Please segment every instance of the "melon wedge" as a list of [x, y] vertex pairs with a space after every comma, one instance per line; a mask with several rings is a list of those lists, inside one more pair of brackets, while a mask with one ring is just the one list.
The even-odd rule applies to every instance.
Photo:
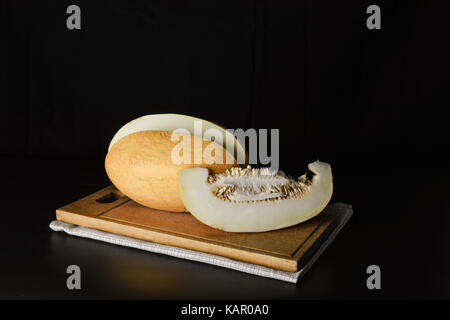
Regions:
[[193, 216], [208, 226], [230, 232], [260, 232], [274, 230], [291, 226], [307, 220], [317, 215], [323, 210], [330, 200], [333, 192], [332, 173], [330, 165], [324, 162], [316, 161], [308, 165], [309, 170], [315, 175], [310, 179], [305, 175], [296, 180], [286, 176], [282, 172], [272, 173], [265, 169], [250, 169], [232, 168], [221, 174], [210, 174], [207, 168], [193, 168], [181, 169], [178, 173], [179, 192], [184, 205]]
[[[221, 132], [223, 136], [223, 143], [222, 147], [224, 148], [239, 161], [243, 158], [243, 161], [238, 163], [242, 164], [246, 162], [247, 156], [245, 148], [236, 138], [233, 134], [217, 124], [206, 120], [190, 116], [178, 114], [152, 114], [150, 115], [143, 116], [129, 122], [118, 130], [110, 142], [108, 150], [109, 150], [121, 139], [136, 132], [147, 131], [173, 131], [180, 128], [186, 129], [193, 135], [203, 138], [204, 132], [210, 129], [215, 129]], [[201, 123], [202, 130], [200, 131], [195, 130], [195, 124]]]

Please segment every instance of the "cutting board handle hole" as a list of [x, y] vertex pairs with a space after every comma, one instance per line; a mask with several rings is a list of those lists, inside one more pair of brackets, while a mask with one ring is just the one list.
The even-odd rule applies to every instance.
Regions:
[[112, 192], [109, 193], [97, 199], [96, 198], [96, 202], [101, 203], [111, 203], [119, 199], [121, 196], [120, 194]]

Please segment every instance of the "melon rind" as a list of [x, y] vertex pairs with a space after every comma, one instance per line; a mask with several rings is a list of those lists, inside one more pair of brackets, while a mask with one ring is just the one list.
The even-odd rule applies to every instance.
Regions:
[[[247, 160], [247, 155], [244, 149], [234, 135], [217, 125], [205, 120], [180, 114], [155, 114], [141, 117], [126, 124], [116, 133], [110, 143], [105, 160], [105, 170], [112, 183], [123, 193], [136, 202], [148, 207], [160, 210], [176, 212], [185, 212], [186, 210], [179, 194], [177, 175], [178, 169], [190, 167], [205, 167], [216, 173], [222, 172], [238, 164], [235, 158]], [[203, 158], [201, 163], [193, 162], [189, 164], [175, 164], [171, 157], [171, 150], [178, 144], [178, 140], [172, 140], [172, 131], [178, 129], [184, 129], [188, 131], [192, 141], [197, 140], [203, 149], [211, 143], [216, 143], [202, 137], [207, 129], [218, 129], [223, 135], [223, 144], [218, 147], [223, 153], [224, 163], [212, 163]], [[202, 127], [202, 132], [195, 132], [194, 127], [195, 121], [201, 121]], [[192, 156], [194, 151], [194, 145], [191, 149]]]
[[[131, 133], [118, 141], [108, 153], [105, 159], [105, 169], [110, 180], [120, 191], [136, 202], [148, 207], [165, 211], [180, 212], [186, 211], [178, 190], [177, 173], [180, 168], [203, 167], [218, 173], [237, 165], [233, 163], [234, 158], [223, 148], [217, 144], [218, 149], [223, 153], [223, 159], [228, 159], [228, 164], [216, 164], [211, 158], [203, 158], [202, 163], [196, 164], [173, 163], [171, 156], [172, 150], [178, 142], [171, 140], [171, 132], [165, 131], [153, 131], [149, 130]], [[190, 136], [192, 147], [196, 139], [203, 151], [212, 142], [198, 137]]]
[[191, 135], [196, 135], [202, 138], [204, 137], [199, 135], [194, 130], [194, 125], [195, 121], [202, 121], [202, 132], [199, 134], [203, 135], [206, 130], [211, 129], [218, 129], [224, 136], [223, 146], [231, 155], [235, 156], [237, 160], [242, 159], [247, 159], [247, 155], [244, 147], [233, 134], [222, 127], [209, 121], [190, 116], [178, 114], [152, 114], [150, 115], [143, 116], [129, 122], [119, 129], [112, 139], [109, 145], [108, 151], [113, 147], [116, 142], [126, 136], [136, 132], [149, 130], [156, 131], [173, 131], [180, 128], [188, 130]]
[[274, 230], [292, 226], [312, 218], [321, 212], [326, 206], [330, 200], [333, 192], [332, 173], [330, 165], [324, 162], [316, 161], [307, 166], [315, 175], [312, 180], [312, 184], [308, 188], [308, 192], [300, 198], [296, 198], [273, 201], [233, 202], [217, 198], [212, 192], [207, 180], [209, 173], [207, 168], [195, 168], [183, 169], [178, 172], [178, 178], [179, 192], [184, 205], [193, 216], [208, 226], [230, 232], [260, 232]]

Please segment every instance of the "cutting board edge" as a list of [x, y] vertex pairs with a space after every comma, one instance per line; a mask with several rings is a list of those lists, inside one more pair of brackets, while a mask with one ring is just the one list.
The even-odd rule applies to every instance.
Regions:
[[255, 264], [274, 269], [290, 272], [298, 272], [298, 261], [294, 258], [290, 259], [251, 251], [234, 248], [214, 243], [201, 241], [152, 230], [144, 229], [130, 225], [122, 224], [97, 217], [90, 217], [75, 213], [64, 211], [63, 207], [56, 210], [56, 218], [61, 221], [90, 228], [134, 238], [157, 243], [211, 254], [218, 255], [243, 262]]

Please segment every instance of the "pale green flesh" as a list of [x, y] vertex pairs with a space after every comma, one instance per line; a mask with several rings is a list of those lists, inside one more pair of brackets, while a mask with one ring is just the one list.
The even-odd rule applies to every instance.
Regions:
[[315, 175], [312, 180], [312, 184], [308, 186], [307, 192], [299, 198], [270, 201], [232, 202], [218, 198], [211, 192], [211, 185], [207, 182], [208, 170], [204, 168], [192, 168], [180, 170], [178, 174], [179, 190], [184, 204], [190, 213], [202, 222], [211, 227], [231, 232], [258, 232], [274, 230], [294, 225], [314, 217], [322, 211], [331, 199], [333, 189], [331, 167], [326, 163], [317, 161], [307, 166]]

